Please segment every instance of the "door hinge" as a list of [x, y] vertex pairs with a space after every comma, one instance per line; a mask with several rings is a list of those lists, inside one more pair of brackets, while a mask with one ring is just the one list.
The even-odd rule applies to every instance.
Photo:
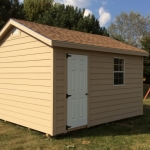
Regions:
[[66, 55], [66, 59], [67, 58], [72, 56], [67, 53]]
[[72, 127], [67, 125], [66, 126], [66, 130], [67, 130]]
[[66, 94], [66, 98], [71, 97], [71, 95]]

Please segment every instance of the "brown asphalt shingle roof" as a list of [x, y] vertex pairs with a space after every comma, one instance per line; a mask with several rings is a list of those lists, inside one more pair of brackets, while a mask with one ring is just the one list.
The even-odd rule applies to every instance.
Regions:
[[46, 25], [44, 25], [32, 22], [24, 21], [25, 20], [11, 19], [13, 20], [40, 34], [52, 40], [67, 42], [75, 43], [79, 44], [83, 44], [88, 45], [97, 46], [109, 48], [127, 50], [142, 52], [144, 51], [142, 50], [137, 48], [126, 44], [113, 39], [109, 37], [93, 34], [86, 33], [77, 31], [70, 30], [62, 28], [55, 27]]

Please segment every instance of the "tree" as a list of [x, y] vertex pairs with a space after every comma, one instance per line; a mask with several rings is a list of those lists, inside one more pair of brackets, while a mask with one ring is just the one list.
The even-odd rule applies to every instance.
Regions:
[[11, 0], [11, 8], [9, 12], [10, 12], [10, 18], [23, 19], [24, 19], [24, 14], [25, 16], [24, 12], [25, 13], [23, 8], [23, 4], [19, 3], [19, 0]]
[[[144, 77], [146, 77], [146, 82], [149, 83], [150, 83], [150, 56], [149, 57], [145, 57], [144, 60]], [[150, 36], [150, 35], [143, 37], [141, 41], [142, 47], [143, 49], [149, 52], [150, 55]]]
[[116, 40], [124, 43], [129, 44], [126, 42], [125, 41], [121, 35], [112, 35], [111, 37]]
[[[102, 28], [100, 27], [99, 22], [95, 17], [94, 15], [88, 15], [90, 16], [85, 16], [87, 17], [82, 16], [82, 18], [80, 18], [77, 25], [77, 29], [76, 30], [89, 33], [102, 35], [109, 36], [108, 32], [107, 31], [104, 27]], [[83, 9], [83, 14], [84, 14], [85, 9], [84, 11]]]
[[11, 8], [11, 2], [8, 0], [0, 0], [0, 30], [7, 21], [9, 17], [9, 13], [8, 13]]
[[32, 21], [36, 21], [38, 19], [39, 15], [43, 14], [43, 12], [45, 12], [49, 10], [52, 6], [54, 4], [54, 0], [24, 0], [24, 9], [26, 13], [25, 15], [26, 19], [27, 20]]
[[73, 6], [65, 6], [64, 4], [56, 3], [55, 4], [53, 0], [25, 0], [24, 3], [24, 7], [26, 14], [26, 18], [27, 20], [43, 24], [65, 28], [72, 30], [78, 30], [76, 31], [86, 32], [94, 34], [98, 34], [102, 35], [109, 36], [109, 35], [106, 29], [100, 27], [99, 22], [94, 16], [95, 15], [91, 15], [84, 17], [84, 15], [85, 9], [79, 9], [78, 7], [74, 8]]
[[129, 14], [125, 12], [123, 12], [118, 16], [116, 17], [114, 23], [113, 21], [109, 27], [108, 26], [108, 31], [111, 37], [120, 37], [119, 40], [124, 41], [124, 42], [137, 47], [141, 47], [141, 43], [140, 42], [141, 38], [147, 35], [150, 31], [150, 20], [149, 16], [144, 17], [139, 13], [138, 13], [131, 11]]
[[23, 9], [23, 4], [20, 4], [18, 0], [0, 0], [0, 30], [4, 25], [10, 18], [14, 18], [23, 19], [24, 17], [23, 18], [24, 14]]
[[49, 25], [65, 28], [75, 30], [77, 30], [79, 20], [84, 17], [82, 16], [84, 15], [83, 13], [80, 9], [76, 8], [75, 8], [72, 6], [66, 6], [62, 4], [55, 3], [51, 8], [48, 9], [50, 10], [44, 11], [43, 12], [43, 13], [39, 15], [38, 20], [37, 18], [36, 22]]
[[24, 4], [20, 4], [18, 0], [0, 0], [0, 29], [2, 28], [5, 23], [10, 19], [8, 18], [15, 18], [22, 19], [38, 23], [65, 28], [72, 30], [75, 30], [83, 32], [87, 32], [89, 33], [102, 35], [109, 36], [109, 35], [106, 29], [100, 27], [99, 22], [95, 17], [94, 15], [84, 16], [85, 9], [79, 9], [78, 7], [74, 8], [73, 6], [66, 6], [62, 4], [58, 3], [54, 3], [54, 0], [24, 0]]

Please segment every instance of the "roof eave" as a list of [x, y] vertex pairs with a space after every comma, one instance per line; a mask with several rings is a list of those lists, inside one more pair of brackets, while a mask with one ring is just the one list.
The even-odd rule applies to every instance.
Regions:
[[12, 26], [10, 23], [10, 19], [5, 25], [0, 32], [0, 41], [5, 34]]
[[0, 32], [0, 41], [2, 38], [12, 26], [14, 26], [19, 29], [34, 37], [50, 46], [55, 46], [67, 48], [80, 49], [87, 50], [91, 50], [103, 52], [114, 53], [123, 54], [139, 56], [149, 56], [149, 53], [143, 50], [144, 51], [138, 51], [122, 49], [111, 48], [107, 47], [97, 46], [82, 44], [70, 42], [59, 41], [57, 40], [52, 40], [36, 32], [12, 19], [10, 19]]
[[149, 53], [143, 50], [144, 51], [125, 50], [127, 49], [116, 49], [107, 47], [97, 46], [82, 44], [68, 42], [53, 40], [52, 42], [52, 46], [62, 47], [67, 48], [79, 49], [86, 50], [92, 50], [102, 52], [112, 53], [125, 54], [129, 55], [142, 56], [149, 56]]
[[50, 46], [52, 46], [52, 40], [46, 37], [45, 37], [42, 35], [38, 33], [23, 25], [17, 22], [12, 19], [10, 19], [0, 32], [0, 39], [2, 39], [2, 38], [12, 26], [14, 26], [19, 29], [36, 38], [39, 40], [40, 40]]

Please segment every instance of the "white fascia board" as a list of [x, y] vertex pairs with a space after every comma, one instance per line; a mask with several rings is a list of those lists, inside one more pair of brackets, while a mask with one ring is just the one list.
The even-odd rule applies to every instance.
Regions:
[[149, 56], [149, 53], [143, 50], [144, 51], [138, 51], [130, 50], [122, 49], [108, 48], [110, 47], [95, 46], [82, 44], [67, 42], [60, 41], [54, 40], [52, 42], [52, 46], [62, 47], [66, 48], [70, 48], [84, 50], [98, 51], [101, 52], [111, 53], [124, 54], [128, 55], [143, 56]]
[[50, 46], [52, 46], [52, 40], [48, 38], [47, 38], [42, 35], [38, 33], [23, 25], [17, 22], [12, 19], [9, 20], [9, 21], [4, 27], [1, 31], [0, 34], [0, 40], [1, 38], [7, 29], [13, 26], [14, 26], [19, 29], [23, 31], [36, 38]]
[[10, 19], [2, 29], [0, 32], [0, 39], [1, 39], [3, 34], [12, 26], [10, 23]]

